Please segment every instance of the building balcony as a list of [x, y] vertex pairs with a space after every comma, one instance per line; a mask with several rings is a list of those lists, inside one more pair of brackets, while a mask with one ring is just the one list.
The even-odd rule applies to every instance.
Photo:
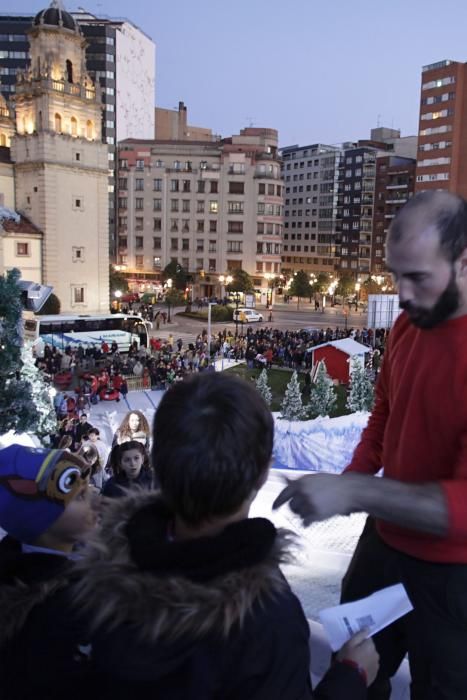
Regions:
[[398, 197], [396, 198], [392, 196], [391, 198], [386, 199], [386, 204], [397, 204], [401, 205], [407, 202], [408, 200], [408, 196], [404, 196]]
[[81, 85], [68, 82], [64, 80], [57, 80], [50, 78], [43, 77], [37, 78], [28, 78], [27, 72], [18, 72], [18, 82], [16, 86], [16, 95], [29, 94], [33, 89], [35, 93], [39, 89], [46, 91], [51, 91], [75, 96], [88, 101], [94, 101], [96, 98], [96, 91], [94, 86], [88, 87]]
[[386, 187], [386, 189], [390, 190], [401, 189], [407, 189], [408, 187], [408, 183], [397, 183], [395, 184], [388, 184]]
[[282, 178], [281, 174], [276, 174], [263, 172], [255, 171], [254, 175], [252, 176], [256, 179], [266, 179], [281, 180]]

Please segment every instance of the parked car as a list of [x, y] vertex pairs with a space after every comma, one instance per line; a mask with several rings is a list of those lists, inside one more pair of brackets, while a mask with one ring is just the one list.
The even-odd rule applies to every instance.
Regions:
[[239, 308], [233, 311], [233, 317], [234, 321], [238, 320], [239, 322], [243, 322], [247, 323], [252, 322], [263, 322], [263, 315], [255, 310], [248, 308]]

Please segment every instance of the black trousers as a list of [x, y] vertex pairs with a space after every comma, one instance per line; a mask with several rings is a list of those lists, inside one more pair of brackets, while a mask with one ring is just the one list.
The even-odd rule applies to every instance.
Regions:
[[467, 565], [431, 563], [408, 556], [387, 546], [378, 535], [373, 519], [369, 516], [342, 584], [341, 602], [349, 602], [368, 595], [379, 589], [399, 582], [403, 583], [414, 607], [413, 611], [375, 636], [374, 641], [380, 655], [380, 668], [377, 678], [369, 689], [368, 700], [389, 700], [391, 691], [390, 679], [396, 672], [404, 656], [408, 651], [412, 682], [411, 687], [411, 700], [467, 700]]

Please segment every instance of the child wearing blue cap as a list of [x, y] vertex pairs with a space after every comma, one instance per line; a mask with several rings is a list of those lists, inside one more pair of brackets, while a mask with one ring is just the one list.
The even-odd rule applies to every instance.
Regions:
[[[96, 516], [88, 483], [88, 466], [82, 459], [64, 450], [45, 450], [13, 445], [0, 450], [0, 527], [8, 534], [0, 543], [0, 697], [5, 700], [20, 698], [51, 699], [63, 696], [64, 691], [58, 682], [55, 663], [66, 675], [67, 698], [71, 696], [68, 689], [71, 680], [76, 679], [75, 688], [79, 687], [79, 680], [83, 673], [83, 660], [78, 649], [73, 654], [67, 644], [67, 638], [73, 646], [79, 637], [74, 618], [70, 613], [69, 626], [54, 617], [54, 609], [69, 581], [74, 547], [94, 528]], [[58, 610], [64, 608], [61, 600]]]

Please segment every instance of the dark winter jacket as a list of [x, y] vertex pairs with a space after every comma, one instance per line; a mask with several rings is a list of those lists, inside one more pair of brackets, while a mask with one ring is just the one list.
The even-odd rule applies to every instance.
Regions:
[[104, 485], [101, 494], [106, 497], [111, 498], [119, 498], [124, 496], [127, 489], [131, 489], [135, 488], [149, 490], [153, 487], [154, 483], [153, 473], [151, 469], [142, 468], [138, 478], [130, 481], [123, 472], [107, 480]]
[[173, 516], [156, 492], [131, 494], [108, 505], [99, 533], [78, 566], [80, 581], [73, 596], [92, 621], [92, 660], [101, 699], [160, 698], [167, 700], [308, 700], [362, 700], [367, 697], [365, 685], [356, 669], [338, 663], [312, 695], [309, 676], [309, 627], [298, 600], [291, 591], [278, 566], [288, 558], [288, 536], [286, 532], [276, 530], [270, 521], [260, 518], [244, 520], [228, 526], [219, 535], [175, 542], [169, 535]]
[[83, 628], [67, 602], [68, 598], [66, 590], [69, 585], [72, 563], [65, 557], [60, 555], [36, 553], [23, 554], [20, 543], [7, 536], [0, 543], [0, 699], [5, 700], [50, 700], [82, 698], [82, 689], [88, 686], [87, 676], [90, 666], [81, 646]]

